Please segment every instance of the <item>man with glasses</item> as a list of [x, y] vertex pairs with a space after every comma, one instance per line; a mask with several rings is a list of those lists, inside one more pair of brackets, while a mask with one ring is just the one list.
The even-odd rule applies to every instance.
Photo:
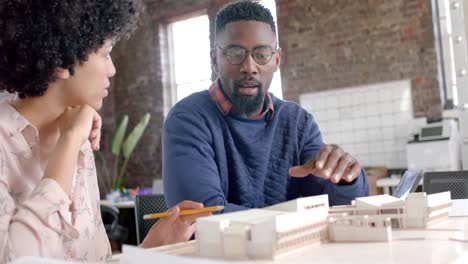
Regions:
[[218, 74], [218, 78], [207, 91], [196, 93], [181, 101], [170, 111], [163, 129], [163, 179], [166, 198], [170, 207], [183, 200], [201, 201], [205, 206], [225, 205], [224, 213], [252, 208], [260, 208], [304, 196], [328, 194], [331, 205], [348, 204], [356, 197], [368, 195], [367, 176], [353, 157], [338, 146], [324, 144], [318, 127], [311, 114], [296, 104], [284, 101], [267, 92], [281, 59], [281, 49], [277, 47], [275, 23], [268, 9], [253, 1], [243, 0], [228, 4], [219, 11], [216, 18], [215, 43], [211, 56], [213, 70]]

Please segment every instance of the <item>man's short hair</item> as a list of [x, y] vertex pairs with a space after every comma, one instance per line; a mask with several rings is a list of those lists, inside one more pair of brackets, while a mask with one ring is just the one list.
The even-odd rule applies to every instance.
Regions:
[[260, 4], [260, 3], [248, 0], [238, 0], [230, 3], [224, 6], [217, 14], [216, 18], [215, 29], [216, 35], [223, 31], [228, 23], [240, 21], [255, 21], [267, 23], [271, 26], [272, 31], [276, 34], [275, 22], [271, 13], [269, 9]]

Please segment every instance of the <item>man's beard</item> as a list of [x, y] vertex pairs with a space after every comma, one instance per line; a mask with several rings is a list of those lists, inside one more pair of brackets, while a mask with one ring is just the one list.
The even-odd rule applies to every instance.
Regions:
[[[256, 89], [258, 89], [257, 94], [252, 96], [246, 95], [239, 95], [239, 87], [238, 83], [241, 81], [235, 81], [234, 91], [231, 93], [230, 98], [233, 104], [236, 108], [236, 111], [243, 114], [250, 114], [254, 113], [258, 111], [262, 108], [265, 96], [265, 92], [262, 88], [263, 84], [257, 81], [258, 85]], [[244, 81], [246, 80], [241, 80]]]

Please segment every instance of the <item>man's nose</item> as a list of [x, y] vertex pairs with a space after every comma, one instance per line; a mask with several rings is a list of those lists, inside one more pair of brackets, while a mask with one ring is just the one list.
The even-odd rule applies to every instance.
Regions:
[[241, 72], [248, 75], [256, 75], [258, 72], [258, 65], [253, 58], [252, 53], [249, 51], [246, 55], [246, 57], [244, 61], [241, 65]]

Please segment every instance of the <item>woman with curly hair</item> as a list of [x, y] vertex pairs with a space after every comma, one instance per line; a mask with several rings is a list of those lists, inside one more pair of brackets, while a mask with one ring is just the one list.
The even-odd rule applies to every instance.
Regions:
[[[22, 256], [37, 256], [89, 262], [104, 261], [112, 255], [101, 218], [96, 173], [92, 152], [99, 149], [101, 118], [96, 111], [101, 108], [103, 98], [108, 95], [109, 80], [116, 72], [110, 54], [113, 44], [122, 37], [127, 37], [136, 27], [140, 4], [135, 0], [4, 0], [0, 5], [0, 90], [15, 94], [0, 101], [0, 264]], [[202, 204], [186, 201], [173, 208], [171, 216], [158, 222], [151, 230], [141, 246], [150, 247], [187, 240], [194, 233], [193, 217], [178, 217], [179, 208], [201, 208]]]

